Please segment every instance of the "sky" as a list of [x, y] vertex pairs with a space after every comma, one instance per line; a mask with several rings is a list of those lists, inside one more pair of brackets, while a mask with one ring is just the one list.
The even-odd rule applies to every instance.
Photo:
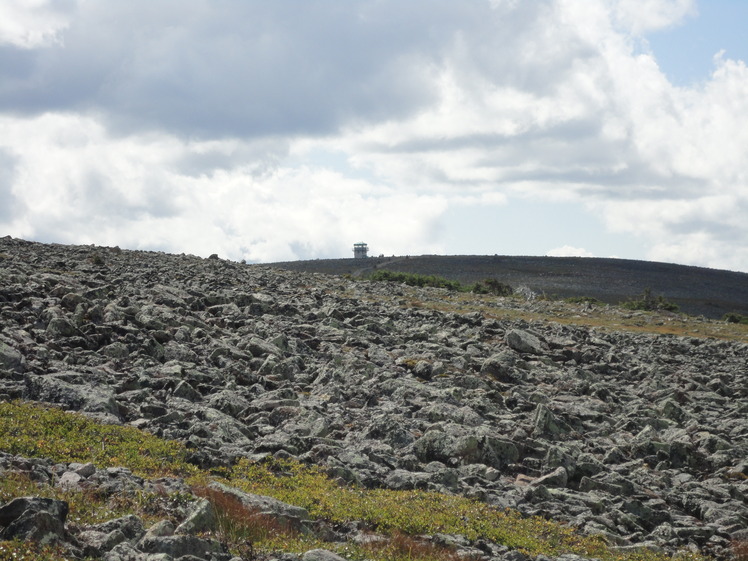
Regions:
[[748, 16], [746, 0], [276, 0], [1, 0], [0, 5], [0, 234], [34, 241], [107, 246], [209, 256], [256, 263], [352, 256], [353, 242], [367, 242], [372, 256], [434, 254], [592, 256], [661, 261], [748, 272], [748, 43], [743, 28]]

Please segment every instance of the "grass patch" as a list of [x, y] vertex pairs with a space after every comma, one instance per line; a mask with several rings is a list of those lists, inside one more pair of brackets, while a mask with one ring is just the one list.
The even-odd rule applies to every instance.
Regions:
[[94, 524], [106, 521], [133, 512], [130, 508], [122, 510], [115, 505], [108, 504], [106, 498], [92, 490], [64, 490], [50, 485], [42, 484], [33, 481], [23, 474], [15, 473], [5, 473], [0, 481], [0, 502], [5, 503], [17, 497], [32, 496], [68, 501], [70, 508], [70, 514], [69, 521], [78, 524]]
[[[614, 305], [601, 305], [585, 311], [584, 315], [580, 315], [579, 305], [563, 301], [536, 301], [529, 307], [514, 298], [499, 301], [484, 295], [459, 292], [450, 292], [434, 298], [406, 286], [400, 306], [434, 310], [447, 313], [464, 314], [479, 312], [487, 319], [506, 320], [519, 319], [531, 322], [544, 321], [609, 330], [729, 340], [748, 343], [748, 324], [712, 320], [680, 314], [664, 316], [656, 311], [642, 311], [634, 313], [630, 310]], [[369, 296], [363, 300], [373, 303], [379, 302], [379, 298]]]
[[185, 461], [187, 452], [182, 444], [164, 440], [130, 427], [100, 424], [82, 415], [67, 413], [57, 408], [14, 402], [0, 403], [0, 450], [29, 457], [43, 457], [59, 462], [92, 462], [100, 468], [126, 466], [136, 474], [145, 477], [160, 477], [172, 475], [189, 475], [198, 469]]
[[33, 496], [66, 501], [70, 507], [68, 522], [75, 524], [96, 524], [130, 514], [138, 514], [146, 523], [168, 518], [175, 522], [179, 522], [171, 515], [179, 507], [195, 499], [182, 493], [148, 492], [140, 490], [129, 491], [119, 494], [106, 495], [94, 489], [62, 488], [34, 481], [22, 473], [6, 472], [0, 480], [0, 503], [5, 503], [17, 497]]

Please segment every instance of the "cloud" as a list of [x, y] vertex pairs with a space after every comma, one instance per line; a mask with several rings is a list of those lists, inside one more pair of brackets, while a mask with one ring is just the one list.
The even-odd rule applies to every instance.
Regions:
[[695, 0], [618, 0], [615, 7], [614, 16], [615, 21], [635, 34], [654, 31], [677, 25], [688, 17], [693, 17], [698, 13]]
[[[632, 233], [646, 246], [648, 258], [747, 269], [744, 252], [734, 250], [735, 240], [748, 240], [748, 227], [735, 218], [709, 211], [703, 200], [718, 197], [729, 202], [725, 210], [745, 207], [747, 165], [742, 155], [748, 148], [748, 134], [741, 123], [748, 117], [748, 76], [744, 62], [716, 58], [712, 79], [701, 87], [678, 88], [669, 83], [650, 54], [637, 50], [636, 41], [616, 30], [617, 18], [632, 6], [621, 2], [615, 12], [601, 2], [555, 2], [554, 23], [541, 18], [547, 43], [556, 45], [556, 68], [548, 72], [544, 88], [533, 88], [507, 74], [467, 73], [457, 62], [464, 53], [482, 49], [463, 42], [459, 50], [446, 52], [439, 103], [409, 120], [392, 121], [359, 130], [351, 138], [359, 164], [392, 179], [398, 177], [426, 188], [498, 191], [511, 198], [574, 200], [600, 213], [612, 231]], [[692, 2], [666, 2], [644, 6], [636, 32], [675, 23], [692, 12]], [[522, 57], [522, 64], [543, 70], [545, 49], [533, 47]], [[717, 239], [726, 219], [731, 222], [732, 241]], [[520, 43], [523, 39], [521, 27], [513, 38]], [[686, 210], [673, 216], [673, 206]]]
[[574, 247], [567, 245], [546, 251], [546, 256], [557, 257], [594, 257], [594, 254], [583, 248]]
[[4, 0], [0, 7], [0, 45], [10, 45], [16, 48], [29, 49], [59, 44], [63, 30], [68, 26], [74, 4], [74, 0], [57, 0], [53, 2], [49, 0]]
[[[369, 121], [404, 116], [428, 103], [432, 96], [429, 77], [441, 32], [449, 33], [447, 22], [466, 11], [444, 1], [407, 7], [390, 3], [334, 2], [322, 0], [291, 4], [269, 3], [258, 0], [238, 3], [221, 0], [207, 4], [197, 0], [155, 3], [141, 0], [123, 3], [80, 2], [74, 17], [63, 33], [64, 47], [34, 51], [24, 76], [5, 73], [0, 105], [32, 114], [52, 110], [96, 112], [121, 131], [158, 130], [209, 137], [258, 136], [273, 134], [327, 134], [349, 120]], [[422, 18], [431, 31], [424, 33], [420, 28]]]
[[[0, 216], [0, 224], [15, 235], [78, 243], [102, 243], [263, 261], [349, 254], [352, 241], [365, 240], [375, 253], [441, 253], [449, 243], [438, 233], [449, 208], [467, 209], [530, 202], [578, 204], [601, 218], [609, 230], [636, 240], [646, 257], [748, 270], [748, 227], [740, 217], [745, 216], [748, 140], [748, 72], [744, 62], [717, 56], [710, 81], [688, 88], [672, 86], [644, 41], [647, 32], [675, 25], [696, 14], [692, 0], [567, 0], [456, 2], [444, 0], [401, 3], [319, 0], [297, 3], [215, 1], [5, 4], [0, 26], [0, 147], [10, 170], [0, 177], [0, 197], [16, 206]], [[538, 251], [584, 250], [550, 232]]]
[[[49, 114], [33, 119], [0, 118], [0, 150], [13, 150], [12, 157], [1, 154], [3, 160], [15, 161], [16, 172], [12, 182], [0, 182], [0, 196], [13, 200], [18, 211], [0, 216], [0, 223], [16, 236], [65, 243], [88, 243], [209, 255], [215, 253], [234, 260], [269, 261], [348, 255], [352, 242], [365, 237], [377, 253], [395, 253], [401, 246], [409, 247], [415, 252], [436, 252], [440, 248], [430, 240], [435, 222], [445, 209], [446, 201], [437, 195], [400, 192], [382, 184], [348, 177], [327, 169], [306, 166], [284, 167], [277, 165], [278, 147], [275, 143], [238, 141], [188, 142], [164, 133], [112, 138], [96, 119]], [[185, 165], [196, 154], [199, 166]], [[255, 158], [247, 163], [241, 160], [247, 154]]]

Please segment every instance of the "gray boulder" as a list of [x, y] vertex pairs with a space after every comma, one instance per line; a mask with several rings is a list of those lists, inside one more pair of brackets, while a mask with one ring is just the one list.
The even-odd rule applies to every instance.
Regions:
[[548, 346], [546, 342], [542, 340], [537, 336], [523, 330], [515, 329], [511, 329], [505, 336], [505, 341], [508, 346], [514, 350], [521, 353], [526, 353], [536, 355], [542, 355], [548, 352]]

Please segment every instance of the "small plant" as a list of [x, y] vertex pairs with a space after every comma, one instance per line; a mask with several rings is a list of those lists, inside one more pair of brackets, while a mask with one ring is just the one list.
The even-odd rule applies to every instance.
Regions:
[[93, 253], [89, 258], [89, 262], [93, 264], [94, 265], [101, 266], [105, 264], [105, 262], [102, 256], [98, 253]]
[[212, 506], [216, 517], [216, 538], [234, 547], [242, 557], [253, 558], [256, 543], [266, 541], [270, 535], [287, 534], [291, 537], [295, 537], [290, 529], [283, 527], [276, 519], [246, 507], [239, 499], [218, 489], [205, 486], [193, 487], [195, 494], [208, 500]]
[[661, 295], [655, 298], [650, 288], [645, 288], [641, 298], [637, 300], [630, 300], [621, 304], [622, 307], [632, 310], [655, 311], [664, 311], [677, 312], [679, 309], [678, 305], [667, 300]]

